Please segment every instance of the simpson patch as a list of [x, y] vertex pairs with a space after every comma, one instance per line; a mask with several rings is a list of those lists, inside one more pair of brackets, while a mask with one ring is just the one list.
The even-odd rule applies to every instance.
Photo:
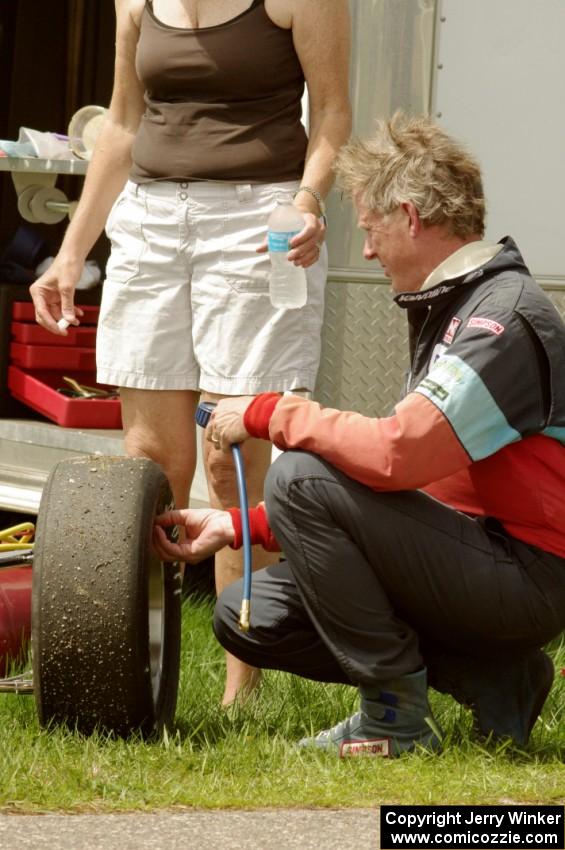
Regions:
[[362, 741], [348, 740], [342, 741], [340, 748], [339, 755], [341, 758], [359, 756], [388, 757], [391, 755], [390, 738], [383, 738], [381, 739], [364, 740]]
[[505, 330], [504, 326], [493, 320], [486, 318], [474, 316], [470, 318], [467, 324], [469, 328], [475, 327], [484, 329], [496, 335], [502, 334]]

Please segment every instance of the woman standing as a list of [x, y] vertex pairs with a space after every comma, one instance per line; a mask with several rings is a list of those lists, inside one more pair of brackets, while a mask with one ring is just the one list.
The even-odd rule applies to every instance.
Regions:
[[[120, 386], [126, 452], [151, 458], [164, 468], [179, 508], [187, 505], [196, 459], [194, 413], [198, 400], [314, 387], [319, 361], [324, 288], [327, 266], [323, 199], [332, 184], [332, 162], [351, 130], [348, 91], [349, 29], [347, 0], [116, 0], [117, 28], [114, 88], [108, 115], [94, 151], [79, 205], [53, 265], [31, 288], [38, 323], [57, 334], [60, 316], [77, 324], [81, 314], [74, 307], [74, 290], [86, 258], [105, 225], [112, 244], [102, 299], [97, 342], [98, 381]], [[269, 264], [265, 244], [267, 218], [278, 197], [290, 194], [304, 219], [304, 228], [293, 240], [289, 258], [308, 272], [308, 303], [294, 311], [272, 308], [268, 293]], [[204, 450], [211, 506], [222, 508], [233, 504], [236, 493], [231, 459], [208, 442]], [[267, 443], [249, 441], [244, 447], [250, 504], [259, 502], [270, 457]], [[255, 683], [257, 672], [228, 655], [224, 705]], [[240, 553], [227, 549], [216, 557], [216, 582], [218, 593], [241, 574]], [[301, 123], [301, 98], [307, 83], [310, 113], [308, 138]], [[266, 565], [265, 552], [254, 553], [254, 568]]]

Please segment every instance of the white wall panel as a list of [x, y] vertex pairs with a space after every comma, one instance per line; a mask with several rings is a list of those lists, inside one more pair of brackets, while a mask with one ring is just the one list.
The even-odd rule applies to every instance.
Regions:
[[565, 280], [565, 230], [564, 226], [565, 168], [565, 0], [441, 0], [437, 26], [435, 82], [432, 112], [449, 131], [464, 141], [480, 161], [483, 169], [488, 208], [487, 235], [496, 240], [509, 233], [516, 239], [533, 274], [540, 280]]

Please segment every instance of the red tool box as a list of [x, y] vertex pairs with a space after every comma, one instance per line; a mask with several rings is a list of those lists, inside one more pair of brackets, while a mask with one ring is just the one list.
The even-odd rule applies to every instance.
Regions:
[[12, 306], [11, 336], [7, 376], [7, 387], [14, 398], [63, 427], [121, 429], [121, 407], [119, 398], [91, 398], [69, 395], [70, 386], [64, 379], [68, 377], [83, 385], [104, 390], [113, 389], [96, 384], [95, 369], [95, 341], [99, 307], [91, 305], [78, 305], [83, 311], [79, 327], [69, 327], [66, 337], [51, 334], [36, 324], [33, 303], [25, 301], [13, 301]]

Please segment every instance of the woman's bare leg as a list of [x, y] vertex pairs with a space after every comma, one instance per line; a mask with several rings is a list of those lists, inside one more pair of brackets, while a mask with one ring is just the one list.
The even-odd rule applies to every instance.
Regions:
[[[211, 506], [223, 509], [239, 505], [234, 463], [231, 455], [218, 450], [211, 442], [204, 441], [204, 454], [208, 483], [208, 487]], [[243, 444], [242, 449], [249, 506], [254, 506], [263, 499], [263, 483], [271, 459], [271, 444], [265, 441], [250, 439]], [[260, 671], [246, 664], [230, 654], [226, 652], [226, 680], [222, 705], [229, 705], [238, 697], [243, 698], [255, 687], [260, 677]], [[242, 576], [243, 568], [242, 552], [227, 547], [216, 554], [215, 563], [216, 589], [219, 596], [223, 589]], [[259, 569], [277, 560], [277, 556], [264, 550], [259, 546], [253, 546], [253, 570]], [[216, 400], [223, 397], [210, 394], [203, 394], [207, 399]]]
[[191, 391], [145, 390], [122, 388], [120, 392], [122, 403], [122, 414], [126, 453], [133, 457], [147, 457], [158, 463], [163, 469], [170, 483], [176, 506], [181, 509], [187, 506], [196, 463], [196, 441], [194, 417], [200, 393]]

